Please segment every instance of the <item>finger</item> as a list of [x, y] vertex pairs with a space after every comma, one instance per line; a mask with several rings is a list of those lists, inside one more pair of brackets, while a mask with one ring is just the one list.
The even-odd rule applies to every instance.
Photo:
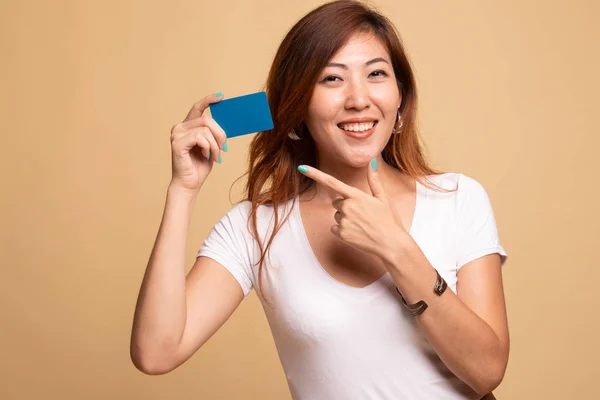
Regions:
[[216, 162], [220, 163], [220, 148], [209, 128], [203, 126], [189, 130], [184, 134], [179, 136], [176, 143], [174, 143], [174, 149], [181, 149], [184, 151], [190, 151], [195, 146], [200, 147], [201, 151], [205, 158], [209, 158]]
[[223, 98], [223, 92], [218, 93], [209, 95], [194, 104], [188, 113], [184, 121], [188, 121], [188, 120], [202, 116], [202, 115], [206, 109], [211, 104], [220, 102]]
[[180, 124], [179, 125], [178, 130], [186, 130], [198, 127], [208, 127], [215, 138], [219, 147], [226, 151], [227, 151], [225, 144], [227, 137], [225, 132], [219, 124], [210, 116], [203, 116], [205, 115], [186, 121]]
[[210, 161], [210, 154], [211, 154], [209, 141], [204, 137], [200, 136], [201, 137], [197, 137], [197, 141], [198, 145], [197, 145], [200, 149], [203, 156], [209, 161]]
[[206, 139], [210, 146], [210, 159], [220, 164], [221, 160], [220, 149], [215, 139], [209, 129], [203, 126], [201, 133], [198, 133]]
[[336, 210], [341, 211], [342, 207], [342, 205], [345, 199], [343, 198], [337, 198], [333, 200], [332, 205]]
[[299, 171], [310, 178], [342, 195], [345, 198], [350, 198], [358, 196], [361, 191], [344, 183], [333, 177], [315, 168], [306, 165], [302, 165], [298, 167]]
[[342, 215], [340, 211], [336, 211], [336, 213], [334, 215], [334, 219], [338, 225], [339, 224], [340, 224], [342, 217]]
[[210, 150], [210, 144], [208, 140], [197, 130], [192, 131], [188, 132], [188, 134], [178, 137], [173, 144], [173, 149], [177, 154], [186, 153], [196, 146], [198, 146], [201, 150], [205, 158]]
[[385, 198], [386, 196], [382, 185], [379, 176], [377, 169], [377, 158], [374, 158], [371, 162], [367, 172], [367, 179], [373, 195], [378, 198]]
[[330, 230], [332, 234], [340, 239], [341, 239], [340, 228], [340, 226], [338, 225], [332, 225], [331, 229]]

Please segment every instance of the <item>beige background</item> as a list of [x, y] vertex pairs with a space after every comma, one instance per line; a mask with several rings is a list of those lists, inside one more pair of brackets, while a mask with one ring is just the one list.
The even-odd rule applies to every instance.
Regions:
[[[161, 215], [170, 174], [169, 132], [197, 99], [217, 90], [231, 97], [260, 90], [279, 42], [292, 24], [321, 1], [240, 1], [39, 1], [1, 1], [0, 10], [1, 221], [0, 304], [0, 399], [290, 399], [289, 394], [261, 306], [253, 293], [218, 333], [188, 362], [167, 376], [151, 377], [139, 373], [130, 362], [128, 345], [135, 300]], [[415, 67], [421, 99], [420, 122], [428, 152], [437, 168], [469, 174], [486, 186], [496, 212], [501, 239], [510, 256], [504, 272], [512, 342], [511, 358], [504, 382], [496, 392], [499, 399], [573, 399], [593, 397], [597, 390], [600, 326], [597, 250], [600, 243], [598, 138], [600, 7], [596, 0], [558, 1], [388, 1], [376, 2], [398, 26]], [[249, 137], [232, 139], [222, 165], [216, 166], [197, 202], [188, 244], [189, 267], [208, 230], [230, 207], [228, 188], [244, 171]], [[238, 200], [241, 184], [235, 184], [231, 199]]]

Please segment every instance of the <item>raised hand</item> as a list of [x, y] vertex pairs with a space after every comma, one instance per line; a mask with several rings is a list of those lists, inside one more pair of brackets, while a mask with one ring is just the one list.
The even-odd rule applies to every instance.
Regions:
[[217, 95], [209, 95], [193, 105], [183, 122], [179, 123], [172, 128], [171, 133], [172, 161], [172, 175], [171, 186], [177, 186], [189, 190], [198, 191], [211, 171], [215, 161], [221, 164], [221, 149], [227, 152], [226, 135], [223, 129], [209, 116], [204, 116], [203, 113], [210, 104], [220, 102], [223, 98], [221, 92]]

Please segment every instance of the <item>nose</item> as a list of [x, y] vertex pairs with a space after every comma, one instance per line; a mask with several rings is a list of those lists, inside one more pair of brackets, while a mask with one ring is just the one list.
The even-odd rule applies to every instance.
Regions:
[[349, 110], [353, 109], [359, 111], [366, 109], [370, 106], [370, 98], [367, 83], [359, 80], [355, 80], [347, 86], [346, 100], [345, 105], [345, 109]]

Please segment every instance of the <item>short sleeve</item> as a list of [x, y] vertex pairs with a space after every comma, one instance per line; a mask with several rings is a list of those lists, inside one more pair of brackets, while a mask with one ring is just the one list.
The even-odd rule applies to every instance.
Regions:
[[248, 295], [253, 287], [252, 272], [253, 247], [254, 247], [252, 236], [248, 230], [249, 207], [249, 203], [244, 202], [239, 204], [234, 207], [216, 223], [202, 245], [197, 254], [197, 257], [203, 256], [211, 258], [220, 264], [230, 272], [240, 285], [244, 293], [244, 297]]
[[501, 257], [501, 265], [503, 266], [507, 258], [507, 254], [500, 243], [495, 217], [490, 199], [484, 187], [473, 178], [460, 174], [458, 180], [457, 207], [457, 269], [478, 258], [491, 254], [498, 253]]

